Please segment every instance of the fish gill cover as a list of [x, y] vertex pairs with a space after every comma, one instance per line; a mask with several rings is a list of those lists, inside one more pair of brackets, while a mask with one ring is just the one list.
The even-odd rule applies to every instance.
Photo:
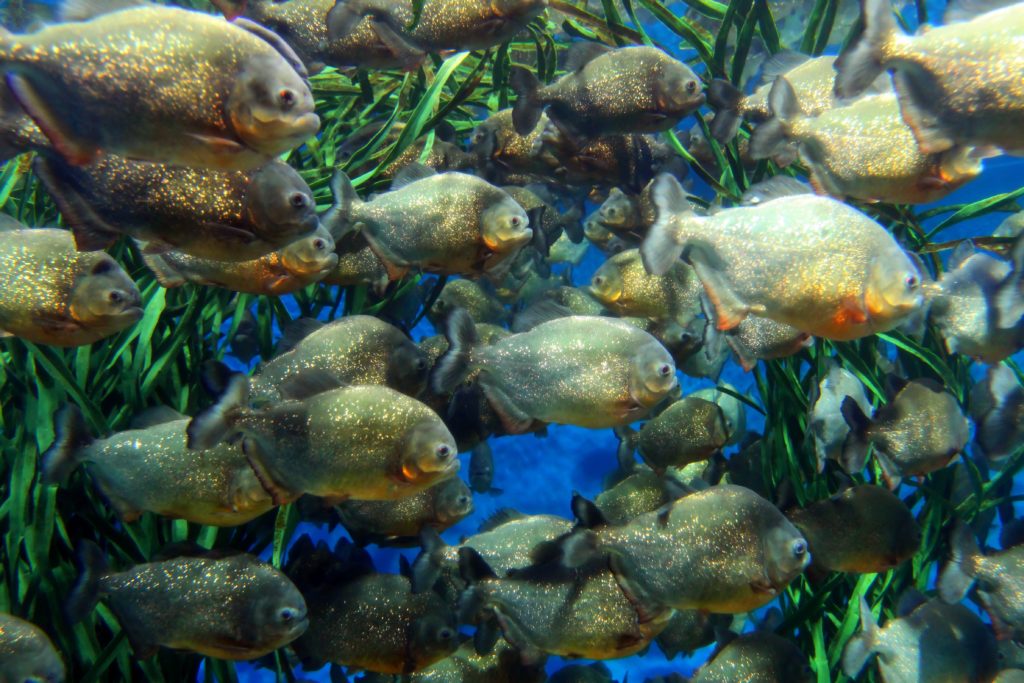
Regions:
[[2, 418], [0, 681], [623, 681], [1009, 681], [1024, 668], [1018, 474], [1024, 462], [1022, 166], [1024, 4], [823, 0], [590, 0], [225, 0], [136, 7], [134, 2], [10, 2], [2, 3], [0, 115], [0, 411]]

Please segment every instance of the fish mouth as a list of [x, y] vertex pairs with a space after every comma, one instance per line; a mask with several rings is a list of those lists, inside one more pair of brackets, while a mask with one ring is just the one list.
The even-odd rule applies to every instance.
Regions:
[[134, 321], [141, 319], [144, 314], [144, 309], [140, 306], [134, 306], [125, 309], [117, 316], [118, 318], [127, 319]]

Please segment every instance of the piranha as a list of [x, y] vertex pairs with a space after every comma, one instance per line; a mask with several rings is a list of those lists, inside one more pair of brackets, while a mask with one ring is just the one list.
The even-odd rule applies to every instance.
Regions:
[[437, 327], [441, 327], [449, 312], [457, 307], [466, 311], [476, 323], [487, 323], [500, 325], [508, 321], [509, 314], [502, 304], [479, 284], [471, 280], [461, 278], [448, 281], [427, 313], [428, 320]]
[[469, 467], [469, 478], [470, 488], [477, 493], [501, 493], [500, 489], [493, 488], [494, 470], [494, 462], [492, 449], [485, 440], [473, 447]]
[[[407, 675], [403, 678], [410, 683], [545, 683], [547, 677], [544, 671], [544, 661], [528, 664], [523, 663], [519, 651], [500, 638], [490, 653], [478, 654], [472, 641], [465, 642], [451, 655], [422, 670]], [[368, 673], [361, 680], [365, 683], [393, 683], [393, 678], [387, 675]]]
[[244, 660], [258, 658], [292, 642], [308, 627], [307, 607], [303, 597], [289, 579], [276, 568], [248, 554], [219, 555], [211, 551], [141, 564], [120, 572], [108, 571], [103, 551], [90, 541], [83, 541], [79, 549], [80, 576], [68, 601], [67, 612], [73, 623], [85, 618], [101, 599], [114, 613], [128, 637], [136, 656], [146, 658], [155, 654], [160, 646], [227, 660]]
[[0, 57], [10, 89], [23, 109], [32, 117], [60, 155], [73, 165], [89, 164], [102, 153], [185, 166], [242, 170], [255, 168], [292, 149], [316, 133], [320, 127], [304, 66], [291, 48], [272, 31], [246, 20], [227, 21], [201, 12], [150, 4], [111, 11], [100, 2], [75, 2], [75, 13], [30, 35], [0, 35]]
[[633, 46], [614, 49], [595, 43], [575, 43], [570, 50], [565, 66], [567, 73], [551, 85], [542, 85], [531, 70], [514, 66], [510, 73], [510, 84], [518, 95], [513, 112], [514, 129], [521, 135], [526, 135], [537, 125], [542, 110], [546, 109], [549, 119], [572, 137], [581, 138], [612, 133], [649, 133], [669, 130], [705, 102], [700, 79], [689, 67], [655, 47]]
[[362, 545], [372, 542], [396, 545], [409, 540], [414, 541], [424, 528], [429, 526], [440, 532], [452, 526], [473, 512], [474, 508], [472, 493], [467, 485], [459, 478], [453, 477], [411, 496], [391, 501], [346, 501], [339, 504], [337, 510], [343, 524], [353, 540]]
[[364, 236], [358, 233], [349, 232], [335, 238], [335, 254], [338, 258], [337, 265], [320, 281], [326, 284], [345, 286], [367, 285], [375, 295], [382, 296], [391, 280], [387, 268], [369, 245]]
[[672, 660], [678, 655], [688, 656], [696, 650], [716, 642], [716, 635], [729, 628], [733, 619], [732, 615], [709, 614], [700, 610], [675, 610], [665, 629], [654, 640], [667, 659]]
[[243, 436], [242, 447], [258, 478], [277, 504], [293, 501], [303, 494], [313, 494], [337, 503], [346, 500], [392, 500], [410, 496], [457, 474], [459, 466], [455, 441], [438, 415], [422, 403], [384, 386], [349, 386], [323, 391], [326, 386], [339, 384], [325, 372], [292, 383], [283, 400], [261, 408], [250, 408], [249, 379], [239, 374], [231, 376], [219, 401], [193, 418], [188, 427], [188, 447], [195, 449], [210, 448], [240, 432]]
[[492, 114], [475, 128], [470, 139], [471, 150], [476, 155], [481, 174], [490, 181], [503, 183], [518, 182], [529, 183], [537, 177], [546, 175], [551, 168], [558, 165], [557, 160], [543, 153], [543, 137], [550, 121], [543, 113], [534, 128], [522, 136], [514, 129], [512, 109], [504, 109]]
[[810, 401], [810, 411], [808, 427], [814, 440], [818, 471], [823, 471], [827, 460], [831, 459], [839, 462], [847, 472], [856, 471], [857, 462], [849, 462], [843, 458], [844, 445], [851, 429], [842, 414], [842, 403], [846, 397], [850, 397], [864, 414], [871, 413], [872, 407], [863, 384], [854, 374], [832, 360], [829, 370], [813, 391]]
[[42, 683], [64, 683], [66, 673], [64, 664], [58, 652], [45, 632], [34, 624], [11, 614], [0, 613], [0, 680], [16, 683], [35, 681]]
[[595, 272], [588, 290], [593, 297], [618, 316], [640, 317], [660, 321], [673, 321], [684, 327], [700, 313], [700, 295], [703, 290], [700, 281], [692, 268], [681, 262], [676, 263], [663, 275], [652, 275], [646, 271], [638, 249], [629, 249], [612, 256]]
[[905, 35], [898, 29], [889, 0], [862, 0], [863, 33], [836, 59], [836, 93], [842, 97], [855, 96], [884, 70], [890, 70], [903, 118], [912, 130], [922, 153], [931, 154], [951, 149], [957, 144], [996, 148], [1009, 154], [1024, 155], [1024, 87], [1017, 76], [1024, 67], [1024, 50], [1020, 41], [1024, 32], [1024, 5], [1017, 3], [980, 14], [969, 21], [937, 27], [914, 36]]
[[175, 249], [197, 257], [225, 261], [244, 261], [258, 258], [315, 231], [319, 224], [311, 190], [294, 169], [278, 160], [251, 171], [229, 171], [182, 167], [159, 163], [135, 161], [108, 155], [87, 166], [76, 166], [49, 155], [39, 155], [32, 168], [56, 203], [74, 235], [80, 250], [104, 249], [123, 234], [147, 243], [147, 251], [154, 253]]
[[136, 521], [145, 510], [173, 518], [185, 519], [194, 523], [228, 527], [246, 523], [273, 508], [273, 503], [237, 445], [221, 444], [199, 452], [188, 449], [186, 431], [190, 419], [168, 408], [151, 412], [128, 429], [103, 439], [96, 439], [90, 434], [80, 409], [69, 403], [55, 417], [55, 441], [42, 455], [42, 475], [44, 483], [65, 486], [72, 472], [82, 464], [105, 498], [125, 522]]
[[477, 371], [476, 380], [509, 433], [523, 433], [536, 421], [570, 424], [597, 429], [625, 425], [638, 419], [659, 402], [677, 385], [675, 365], [665, 348], [647, 333], [620, 321], [600, 317], [572, 316], [546, 322], [526, 332], [512, 335], [489, 346], [479, 346], [475, 327], [467, 314], [458, 310], [448, 317], [446, 331], [449, 348], [434, 368], [431, 381], [435, 393], [446, 393], [460, 383], [470, 372]]
[[843, 199], [848, 197], [867, 201], [912, 204], [930, 203], [939, 200], [981, 174], [981, 165], [973, 148], [955, 146], [941, 152], [928, 154], [919, 150], [912, 132], [901, 117], [896, 95], [891, 93], [863, 97], [846, 106], [833, 108], [813, 118], [801, 116], [796, 91], [785, 77], [780, 77], [771, 88], [769, 103], [771, 118], [757, 127], [751, 140], [751, 153], [754, 158], [767, 158], [784, 154], [784, 146], [795, 144], [810, 173], [810, 182], [817, 192]]
[[688, 396], [673, 403], [661, 413], [643, 425], [639, 432], [635, 432], [628, 426], [620, 429], [619, 459], [621, 463], [627, 451], [631, 456], [634, 449], [638, 450], [643, 461], [657, 473], [662, 475], [668, 467], [683, 467], [690, 463], [705, 460], [724, 447], [729, 436], [722, 410], [714, 403], [703, 398]]
[[28, 228], [10, 220], [0, 221], [0, 336], [15, 336], [36, 343], [60, 346], [77, 346], [89, 344], [131, 327], [142, 317], [140, 294], [135, 284], [117, 262], [104, 252], [77, 252], [71, 233], [62, 229]]
[[805, 654], [789, 640], [768, 631], [757, 631], [734, 637], [721, 647], [715, 655], [695, 673], [690, 683], [733, 683], [739, 681], [785, 681], [789, 683], [812, 683], [816, 679]]
[[652, 193], [658, 216], [640, 250], [647, 270], [655, 275], [667, 272], [682, 254], [693, 266], [715, 310], [718, 330], [731, 330], [751, 314], [785, 323], [809, 334], [835, 340], [849, 340], [891, 329], [919, 309], [923, 301], [920, 270], [887, 230], [856, 209], [832, 199], [810, 195], [784, 196], [757, 206], [733, 208], [705, 217], [694, 215], [678, 182], [670, 175], [661, 175]]
[[1003, 463], [1024, 441], [1024, 390], [1012, 369], [1005, 365], [999, 364], [990, 367], [984, 380], [975, 384], [972, 388], [969, 401], [971, 417], [976, 426], [975, 445], [981, 449], [990, 464]]
[[656, 473], [650, 468], [627, 462], [632, 468], [632, 473], [605, 490], [596, 497], [594, 502], [604, 519], [613, 524], [625, 524], [640, 515], [660, 508], [664, 505], [691, 492], [675, 475], [671, 470], [661, 474]]
[[210, 286], [222, 287], [232, 291], [271, 296], [279, 296], [297, 291], [321, 280], [337, 266], [338, 258], [334, 251], [334, 240], [322, 226], [311, 235], [297, 240], [279, 250], [249, 261], [221, 261], [199, 258], [184, 253], [171, 251], [158, 254], [144, 254], [143, 259], [161, 285], [167, 288], [179, 287], [187, 282]]

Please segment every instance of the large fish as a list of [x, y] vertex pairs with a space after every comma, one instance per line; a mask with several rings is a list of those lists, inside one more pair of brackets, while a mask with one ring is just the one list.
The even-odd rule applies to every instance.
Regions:
[[34, 624], [7, 613], [0, 613], [0, 680], [16, 683], [37, 681], [41, 683], [64, 683], [66, 673], [64, 664], [54, 645], [44, 631]]

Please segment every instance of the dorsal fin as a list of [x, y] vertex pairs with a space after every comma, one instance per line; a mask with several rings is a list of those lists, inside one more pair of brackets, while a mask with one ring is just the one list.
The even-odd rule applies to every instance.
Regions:
[[298, 318], [287, 325], [275, 349], [275, 356], [285, 353], [293, 349], [301, 341], [314, 332], [325, 326], [323, 322], [310, 318]]
[[610, 52], [614, 49], [603, 44], [590, 41], [580, 41], [572, 44], [567, 51], [564, 64], [565, 70], [569, 72], [578, 72], [588, 63], [600, 56]]
[[339, 378], [329, 372], [311, 368], [297, 373], [288, 377], [280, 382], [277, 388], [281, 396], [287, 399], [303, 400], [319, 394], [346, 386]]
[[778, 77], [786, 74], [811, 59], [808, 55], [789, 50], [785, 50], [774, 55], [765, 60], [761, 68], [761, 75], [759, 81], [759, 85], [772, 83]]
[[412, 163], [399, 170], [394, 176], [391, 187], [392, 191], [400, 190], [415, 182], [438, 175], [435, 170], [420, 163]]
[[495, 512], [480, 524], [479, 533], [491, 531], [507, 523], [515, 520], [522, 519], [526, 517], [523, 513], [511, 508], [501, 508]]
[[5, 213], [0, 213], [0, 232], [14, 231], [19, 230], [28, 229], [28, 226], [18, 221], [13, 217]]
[[134, 416], [130, 423], [130, 428], [135, 429], [143, 429], [157, 425], [181, 420], [190, 419], [186, 415], [168, 406], [153, 406], [141, 412]]
[[142, 0], [63, 0], [58, 11], [58, 19], [62, 22], [81, 22], [88, 21], [102, 15], [134, 7], [149, 6], [155, 4]]

